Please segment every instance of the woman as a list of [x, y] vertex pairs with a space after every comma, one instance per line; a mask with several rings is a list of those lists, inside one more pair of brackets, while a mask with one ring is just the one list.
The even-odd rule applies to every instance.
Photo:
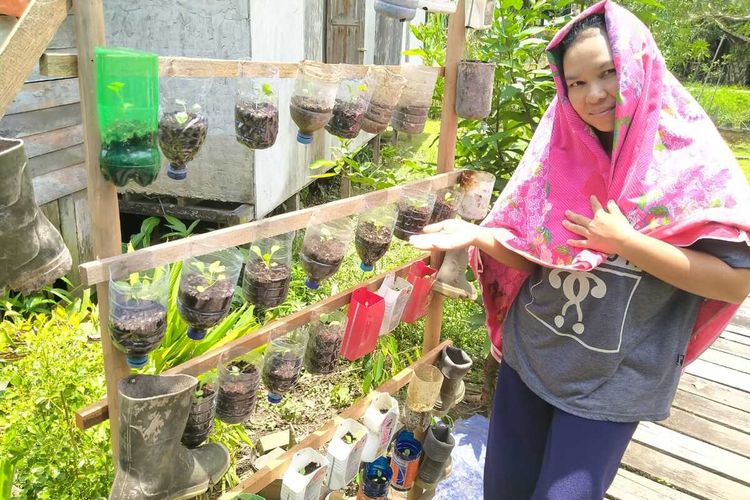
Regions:
[[666, 419], [684, 364], [698, 356], [721, 331], [750, 290], [750, 189], [733, 156], [704, 112], [667, 70], [649, 32], [630, 12], [606, 0], [589, 8], [557, 35], [547, 48], [558, 93], [537, 129], [522, 161], [481, 228], [455, 219], [429, 227], [411, 240], [420, 249], [443, 250], [474, 246], [474, 267], [481, 282], [495, 358], [502, 360], [490, 426], [485, 469], [485, 498], [506, 500], [541, 499], [601, 499], [611, 483], [638, 421]]

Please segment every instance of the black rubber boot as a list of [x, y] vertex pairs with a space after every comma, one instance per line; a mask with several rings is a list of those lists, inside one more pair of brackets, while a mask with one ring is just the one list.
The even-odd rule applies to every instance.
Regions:
[[418, 473], [418, 477], [421, 483], [426, 489], [430, 489], [440, 481], [443, 475], [445, 466], [455, 445], [455, 440], [451, 432], [451, 428], [440, 422], [429, 427], [424, 439], [423, 448], [424, 457], [420, 466]]
[[448, 411], [456, 404], [462, 400], [465, 394], [465, 385], [463, 379], [474, 363], [465, 351], [453, 346], [446, 346], [442, 351], [438, 366], [444, 377], [439, 398], [434, 407], [438, 415], [443, 415]]

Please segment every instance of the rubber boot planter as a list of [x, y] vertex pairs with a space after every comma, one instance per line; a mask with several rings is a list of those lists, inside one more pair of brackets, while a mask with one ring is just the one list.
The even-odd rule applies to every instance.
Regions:
[[[201, 104], [204, 100], [213, 80], [208, 78], [189, 80], [169, 76], [161, 79], [160, 93], [161, 115], [158, 126], [158, 135], [159, 145], [164, 156], [169, 162], [167, 169], [167, 176], [172, 179], [179, 180], [185, 179], [187, 175], [187, 164], [193, 160], [199, 152], [205, 141], [208, 130], [208, 119]], [[196, 91], [194, 95], [190, 94], [189, 89]]]
[[300, 258], [301, 264], [308, 276], [304, 284], [309, 288], [314, 289], [319, 288], [320, 282], [334, 275], [340, 267], [348, 250], [353, 234], [353, 222], [349, 217], [322, 223], [319, 222], [317, 217], [313, 215], [306, 230]]
[[412, 235], [420, 234], [425, 226], [429, 223], [435, 203], [435, 194], [429, 191], [423, 191], [411, 188], [405, 188], [402, 192], [401, 197], [398, 203], [398, 216], [395, 225], [394, 232], [394, 236], [404, 241], [408, 241]]
[[278, 67], [265, 65], [259, 75], [250, 76], [249, 71], [240, 62], [239, 75], [235, 99], [235, 129], [237, 141], [249, 148], [257, 150], [270, 148], [276, 142], [279, 126], [279, 111], [278, 107], [279, 93]]
[[456, 185], [439, 190], [436, 194], [435, 202], [429, 223], [432, 224], [446, 220], [455, 218], [461, 205], [463, 195], [460, 186]]
[[72, 263], [71, 256], [59, 233], [39, 209], [36, 203], [23, 141], [14, 139], [0, 138], [0, 242], [0, 292], [7, 287], [25, 294], [29, 294], [45, 285], [50, 284], [70, 270]]
[[332, 117], [334, 104], [338, 89], [339, 76], [333, 67], [312, 61], [303, 61], [300, 65], [295, 85], [295, 89], [290, 102], [290, 109], [291, 117], [299, 129], [297, 136], [298, 143], [309, 145], [312, 141], [312, 134], [326, 125]]
[[366, 427], [352, 419], [346, 419], [338, 425], [333, 438], [330, 442], [327, 449], [327, 458], [329, 462], [329, 470], [326, 482], [329, 489], [334, 490], [345, 488], [356, 476], [360, 467], [362, 453], [368, 437], [368, 431]]
[[216, 484], [228, 469], [230, 462], [228, 451], [222, 444], [212, 443], [193, 450], [186, 449], [180, 441], [187, 422], [192, 396], [199, 381], [190, 375], [134, 375], [123, 378], [118, 384], [120, 411], [118, 418], [120, 423], [119, 458], [116, 464], [116, 474], [109, 496], [110, 500], [155, 499], [185, 499], [205, 493], [211, 485]]
[[481, 220], [486, 216], [489, 210], [492, 193], [494, 188], [496, 179], [494, 175], [488, 172], [468, 170], [461, 171], [460, 181], [461, 189], [463, 195], [459, 211], [459, 215], [466, 220]]
[[278, 306], [284, 302], [288, 294], [292, 274], [291, 273], [292, 244], [295, 232], [290, 232], [280, 235], [260, 240], [251, 244], [247, 262], [244, 269], [242, 284], [243, 295], [247, 301], [256, 306], [257, 310], [261, 311]]
[[280, 403], [284, 395], [294, 387], [301, 374], [303, 362], [308, 336], [306, 329], [301, 328], [288, 333], [274, 333], [270, 335], [270, 339], [264, 355], [262, 375], [262, 380], [268, 391], [268, 401], [273, 404]]
[[374, 264], [382, 258], [387, 252], [391, 242], [398, 209], [396, 205], [392, 204], [370, 210], [359, 217], [355, 232], [355, 248], [361, 260], [360, 268], [366, 272], [374, 271]]
[[178, 310], [189, 326], [187, 336], [193, 340], [200, 340], [205, 337], [207, 329], [216, 325], [228, 314], [231, 305], [235, 287], [242, 264], [242, 255], [236, 248], [230, 248], [202, 256], [188, 258], [183, 263], [177, 302]]
[[365, 463], [364, 468], [362, 484], [358, 491], [357, 500], [378, 500], [387, 498], [388, 491], [393, 474], [393, 470], [390, 465], [386, 457], [381, 456], [372, 462]]
[[403, 22], [412, 20], [415, 17], [418, 4], [418, 0], [375, 0], [375, 11], [383, 15]]
[[412, 432], [403, 429], [396, 438], [393, 448], [391, 459], [391, 465], [393, 473], [391, 481], [391, 486], [396, 489], [402, 491], [409, 490], [413, 486], [418, 473], [419, 463], [422, 453], [422, 445], [414, 436]]
[[451, 428], [440, 422], [429, 427], [423, 442], [423, 459], [418, 472], [418, 477], [421, 485], [425, 486], [425, 489], [433, 489], [442, 478], [446, 464], [450, 458], [451, 453], [455, 445], [455, 440], [451, 432]]
[[167, 303], [169, 294], [170, 268], [167, 264], [148, 271], [130, 274], [127, 279], [121, 280], [109, 279], [109, 331], [114, 346], [127, 355], [127, 364], [133, 368], [142, 368], [147, 362], [149, 353], [161, 344], [167, 325]]
[[280, 498], [283, 500], [307, 500], [318, 499], [320, 496], [320, 490], [326, 476], [329, 465], [327, 458], [311, 448], [304, 448], [294, 455], [288, 468], [282, 478], [282, 482]]
[[262, 356], [255, 352], [243, 353], [237, 348], [232, 348], [220, 356], [218, 368], [218, 380], [219, 386], [218, 390], [216, 416], [225, 423], [234, 424], [246, 421], [254, 412], [257, 400], [257, 393], [260, 383]]
[[161, 164], [158, 142], [158, 109], [159, 101], [158, 78], [158, 56], [154, 54], [128, 49], [96, 47], [95, 52], [97, 75], [97, 104], [101, 137], [101, 148], [99, 158], [101, 170], [105, 178], [118, 186], [125, 186], [131, 179], [142, 186], [150, 185], [157, 177]]
[[473, 285], [466, 278], [466, 271], [468, 267], [468, 248], [461, 248], [447, 251], [446, 251], [444, 259], [439, 270], [432, 290], [453, 299], [462, 299], [475, 300], [477, 297], [477, 292]]
[[346, 315], [339, 310], [321, 315], [309, 325], [309, 336], [305, 353], [305, 369], [312, 374], [328, 374], [334, 372], [338, 366], [341, 347], [344, 337], [347, 321]]
[[200, 382], [193, 394], [192, 399], [191, 406], [186, 426], [181, 439], [182, 444], [188, 448], [195, 448], [201, 445], [207, 439], [214, 427], [214, 419], [216, 412], [217, 386], [216, 380]]
[[366, 76], [362, 78], [349, 78], [342, 81], [339, 86], [331, 117], [325, 128], [331, 134], [344, 139], [354, 139], [359, 133], [364, 115], [368, 108], [372, 92], [371, 79]]
[[458, 63], [458, 68], [455, 111], [460, 117], [468, 119], [483, 119], [488, 117], [491, 111], [495, 69], [494, 64], [480, 61], [463, 61]]
[[366, 132], [376, 134], [382, 133], [387, 127], [391, 120], [395, 108], [399, 100], [404, 87], [406, 83], [406, 79], [401, 75], [381, 66], [376, 66], [371, 68], [374, 81], [373, 85], [374, 89], [368, 108], [363, 118], [361, 128]]
[[401, 74], [406, 78], [407, 82], [392, 117], [391, 123], [394, 130], [409, 134], [422, 134], [427, 119], [438, 74], [435, 68], [410, 64], [401, 65], [402, 70]]
[[465, 391], [465, 385], [463, 380], [465, 376], [471, 368], [473, 364], [472, 360], [465, 351], [453, 346], [446, 346], [442, 351], [438, 366], [444, 377], [440, 392], [440, 396], [434, 407], [436, 411], [444, 414], [464, 398]]

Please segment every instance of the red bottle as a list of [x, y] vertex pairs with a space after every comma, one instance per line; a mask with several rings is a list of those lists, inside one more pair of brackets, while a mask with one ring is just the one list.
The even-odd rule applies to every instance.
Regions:
[[362, 286], [352, 293], [348, 309], [347, 322], [341, 349], [341, 355], [350, 361], [356, 360], [373, 351], [376, 346], [385, 310], [385, 303], [382, 297]]
[[412, 293], [403, 313], [402, 320], [407, 323], [412, 323], [426, 315], [430, 297], [430, 293], [435, 277], [437, 270], [427, 265], [422, 261], [418, 261], [411, 266], [406, 280], [413, 285]]

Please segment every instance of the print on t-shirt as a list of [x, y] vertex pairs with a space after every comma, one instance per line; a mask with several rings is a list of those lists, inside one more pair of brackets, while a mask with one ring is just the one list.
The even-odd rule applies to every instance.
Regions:
[[[618, 256], [610, 256], [606, 262], [591, 271], [572, 271], [556, 269], [546, 273], [547, 286], [541, 286], [540, 291], [544, 291], [541, 297], [535, 292], [536, 288], [543, 284], [544, 278], [534, 284], [529, 281], [531, 299], [525, 306], [526, 311], [533, 317], [556, 335], [572, 338], [589, 350], [606, 353], [618, 353], [622, 344], [622, 336], [632, 298], [642, 278], [640, 269]], [[623, 297], [627, 300], [607, 300], [608, 293], [610, 297]], [[609, 307], [603, 307], [596, 302], [606, 300]]]

